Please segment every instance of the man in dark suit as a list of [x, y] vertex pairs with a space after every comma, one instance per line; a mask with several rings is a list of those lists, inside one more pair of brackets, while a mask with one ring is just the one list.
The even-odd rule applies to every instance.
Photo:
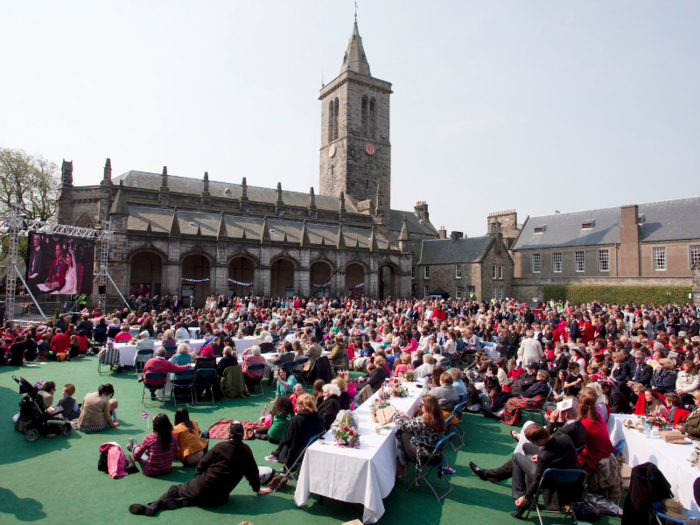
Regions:
[[174, 297], [172, 301], [172, 311], [176, 313], [179, 312], [179, 311], [181, 307], [181, 303], [179, 298], [176, 294]]
[[567, 328], [568, 326], [568, 338], [569, 342], [576, 342], [580, 335], [580, 331], [578, 322], [577, 318], [572, 314], [569, 318]]
[[43, 281], [42, 277], [44, 273], [43, 260], [44, 253], [41, 247], [41, 236], [35, 233], [32, 237], [33, 249], [29, 258], [27, 276], [31, 284], [36, 284]]
[[[579, 465], [576, 449], [569, 435], [563, 434], [553, 436], [541, 425], [534, 423], [525, 428], [525, 436], [540, 449], [534, 457], [523, 453], [516, 453], [513, 457], [512, 496], [518, 509], [510, 514], [517, 519], [521, 518], [525, 512], [529, 508], [533, 498], [536, 497], [542, 475], [548, 468], [569, 469], [578, 469]], [[548, 498], [548, 493], [544, 495], [545, 503]]]
[[697, 320], [695, 314], [692, 313], [688, 315], [690, 321], [687, 333], [689, 338], [690, 338], [700, 335], [700, 325]]
[[[572, 407], [566, 410], [558, 412], [552, 412], [548, 418], [550, 421], [546, 428], [547, 432], [553, 437], [564, 435], [568, 436], [576, 449], [582, 448], [586, 443], [587, 433], [586, 429], [578, 419], [578, 408]], [[473, 472], [484, 481], [489, 481], [496, 483], [512, 478], [514, 470], [514, 457], [520, 453], [516, 447], [516, 451], [511, 459], [501, 466], [494, 469], [482, 469], [472, 462], [469, 465]], [[522, 453], [529, 457], [537, 454], [539, 446], [531, 442], [527, 441], [522, 445]], [[512, 436], [522, 441], [521, 436], [513, 431]], [[526, 426], [526, 430], [533, 424]], [[524, 437], [528, 437], [526, 431]]]
[[653, 368], [644, 362], [646, 357], [643, 352], [639, 351], [635, 353], [635, 363], [631, 370], [630, 374], [628, 377], [627, 385], [630, 389], [635, 383], [640, 383], [645, 386], [648, 387], [651, 381], [653, 373]]

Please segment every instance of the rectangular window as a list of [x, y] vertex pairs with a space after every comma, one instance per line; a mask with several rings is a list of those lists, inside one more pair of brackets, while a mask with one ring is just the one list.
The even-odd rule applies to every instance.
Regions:
[[552, 271], [555, 273], [561, 273], [562, 271], [562, 253], [560, 252], [556, 252], [552, 253]]
[[457, 300], [461, 300], [462, 298], [462, 287], [456, 287], [455, 294], [455, 296]]
[[493, 287], [492, 292], [492, 297], [493, 299], [497, 299], [497, 288], [495, 287]]
[[653, 248], [653, 267], [654, 271], [666, 271], [666, 247], [661, 247], [659, 248]]
[[532, 272], [535, 273], [540, 273], [541, 271], [541, 254], [539, 253], [534, 253], [536, 254], [532, 254]]
[[462, 266], [460, 265], [456, 265], [455, 268], [455, 279], [461, 279], [462, 277]]
[[500, 265], [498, 267], [498, 279], [501, 280], [503, 279], [503, 267], [504, 266]]
[[424, 269], [424, 279], [429, 279], [430, 277], [430, 271], [428, 266], [425, 266]]
[[690, 267], [692, 270], [693, 266], [697, 263], [700, 264], [700, 245], [693, 245], [695, 246], [690, 246]]
[[471, 295], [471, 294], [475, 294], [475, 287], [473, 286], [467, 286], [467, 293]]
[[500, 300], [504, 299], [503, 298], [503, 287], [499, 287], [498, 298]]
[[600, 272], [607, 272], [610, 270], [609, 259], [609, 250], [598, 250], [598, 264]]
[[498, 266], [494, 265], [492, 267], [492, 279], [497, 279], [497, 267]]
[[426, 286], [424, 286], [423, 294], [424, 298], [428, 298], [429, 296], [429, 288], [426, 284]]
[[584, 272], [585, 270], [585, 253], [582, 251], [576, 251], [575, 254], [574, 263], [574, 267], [576, 272]]
[[416, 271], [415, 267], [412, 266], [411, 271], [411, 278], [414, 279], [416, 278]]

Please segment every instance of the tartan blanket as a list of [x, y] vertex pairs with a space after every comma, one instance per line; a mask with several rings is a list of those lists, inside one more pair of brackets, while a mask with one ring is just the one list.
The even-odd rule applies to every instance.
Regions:
[[[212, 425], [209, 429], [209, 438], [212, 439], [229, 440], [229, 427], [232, 422], [237, 421], [234, 419], [221, 419]], [[261, 422], [240, 421], [244, 428], [244, 439], [247, 440], [251, 439], [256, 429], [265, 428], [265, 424]]]

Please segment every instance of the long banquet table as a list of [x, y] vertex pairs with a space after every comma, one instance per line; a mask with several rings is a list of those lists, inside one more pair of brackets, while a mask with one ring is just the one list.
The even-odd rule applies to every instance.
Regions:
[[[382, 429], [381, 434], [376, 434], [376, 424], [371, 421], [370, 405], [380, 394], [376, 393], [353, 412], [359, 416], [360, 449], [338, 447], [331, 432], [326, 432], [324, 440], [316, 442], [307, 450], [300, 471], [294, 499], [297, 506], [302, 506], [307, 502], [310, 492], [344, 502], [359, 503], [364, 505], [363, 523], [375, 523], [381, 518], [385, 511], [382, 500], [389, 495], [394, 486], [397, 463], [397, 441], [395, 437], [395, 425], [391, 423]], [[409, 396], [405, 398], [393, 398], [389, 401], [397, 410], [412, 415], [419, 409], [422, 396], [422, 382], [404, 384], [408, 386]]]
[[661, 438], [646, 438], [644, 434], [633, 428], [626, 428], [623, 424], [625, 419], [636, 420], [637, 416], [612, 413], [607, 423], [613, 445], [617, 444], [621, 439], [625, 439], [626, 443], [623, 450], [628, 464], [632, 467], [648, 462], [655, 464], [670, 484], [675, 498], [679, 499], [684, 508], [696, 511], [700, 510], [695, 500], [693, 492], [693, 483], [700, 475], [700, 471], [691, 465], [689, 461], [696, 442], [687, 445], [666, 443]]
[[[134, 366], [134, 358], [136, 354], [136, 345], [129, 343], [116, 343], [115, 347], [119, 349], [120, 353], [120, 364], [123, 366]], [[204, 342], [203, 338], [202, 340], [191, 340], [187, 343], [192, 351], [198, 352]], [[162, 346], [162, 342], [157, 339], [154, 343], [154, 350]]]

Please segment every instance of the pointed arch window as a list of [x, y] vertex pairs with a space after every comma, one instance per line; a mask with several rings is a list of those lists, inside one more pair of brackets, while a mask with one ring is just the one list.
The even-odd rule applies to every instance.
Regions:
[[369, 133], [368, 135], [370, 138], [377, 139], [376, 132], [377, 104], [374, 97], [370, 100], [369, 115]]
[[362, 136], [369, 137], [369, 101], [367, 96], [362, 96], [361, 109], [362, 114], [361, 123], [361, 132]]
[[333, 140], [338, 139], [339, 131], [338, 119], [339, 111], [339, 99], [336, 97], [333, 102]]

